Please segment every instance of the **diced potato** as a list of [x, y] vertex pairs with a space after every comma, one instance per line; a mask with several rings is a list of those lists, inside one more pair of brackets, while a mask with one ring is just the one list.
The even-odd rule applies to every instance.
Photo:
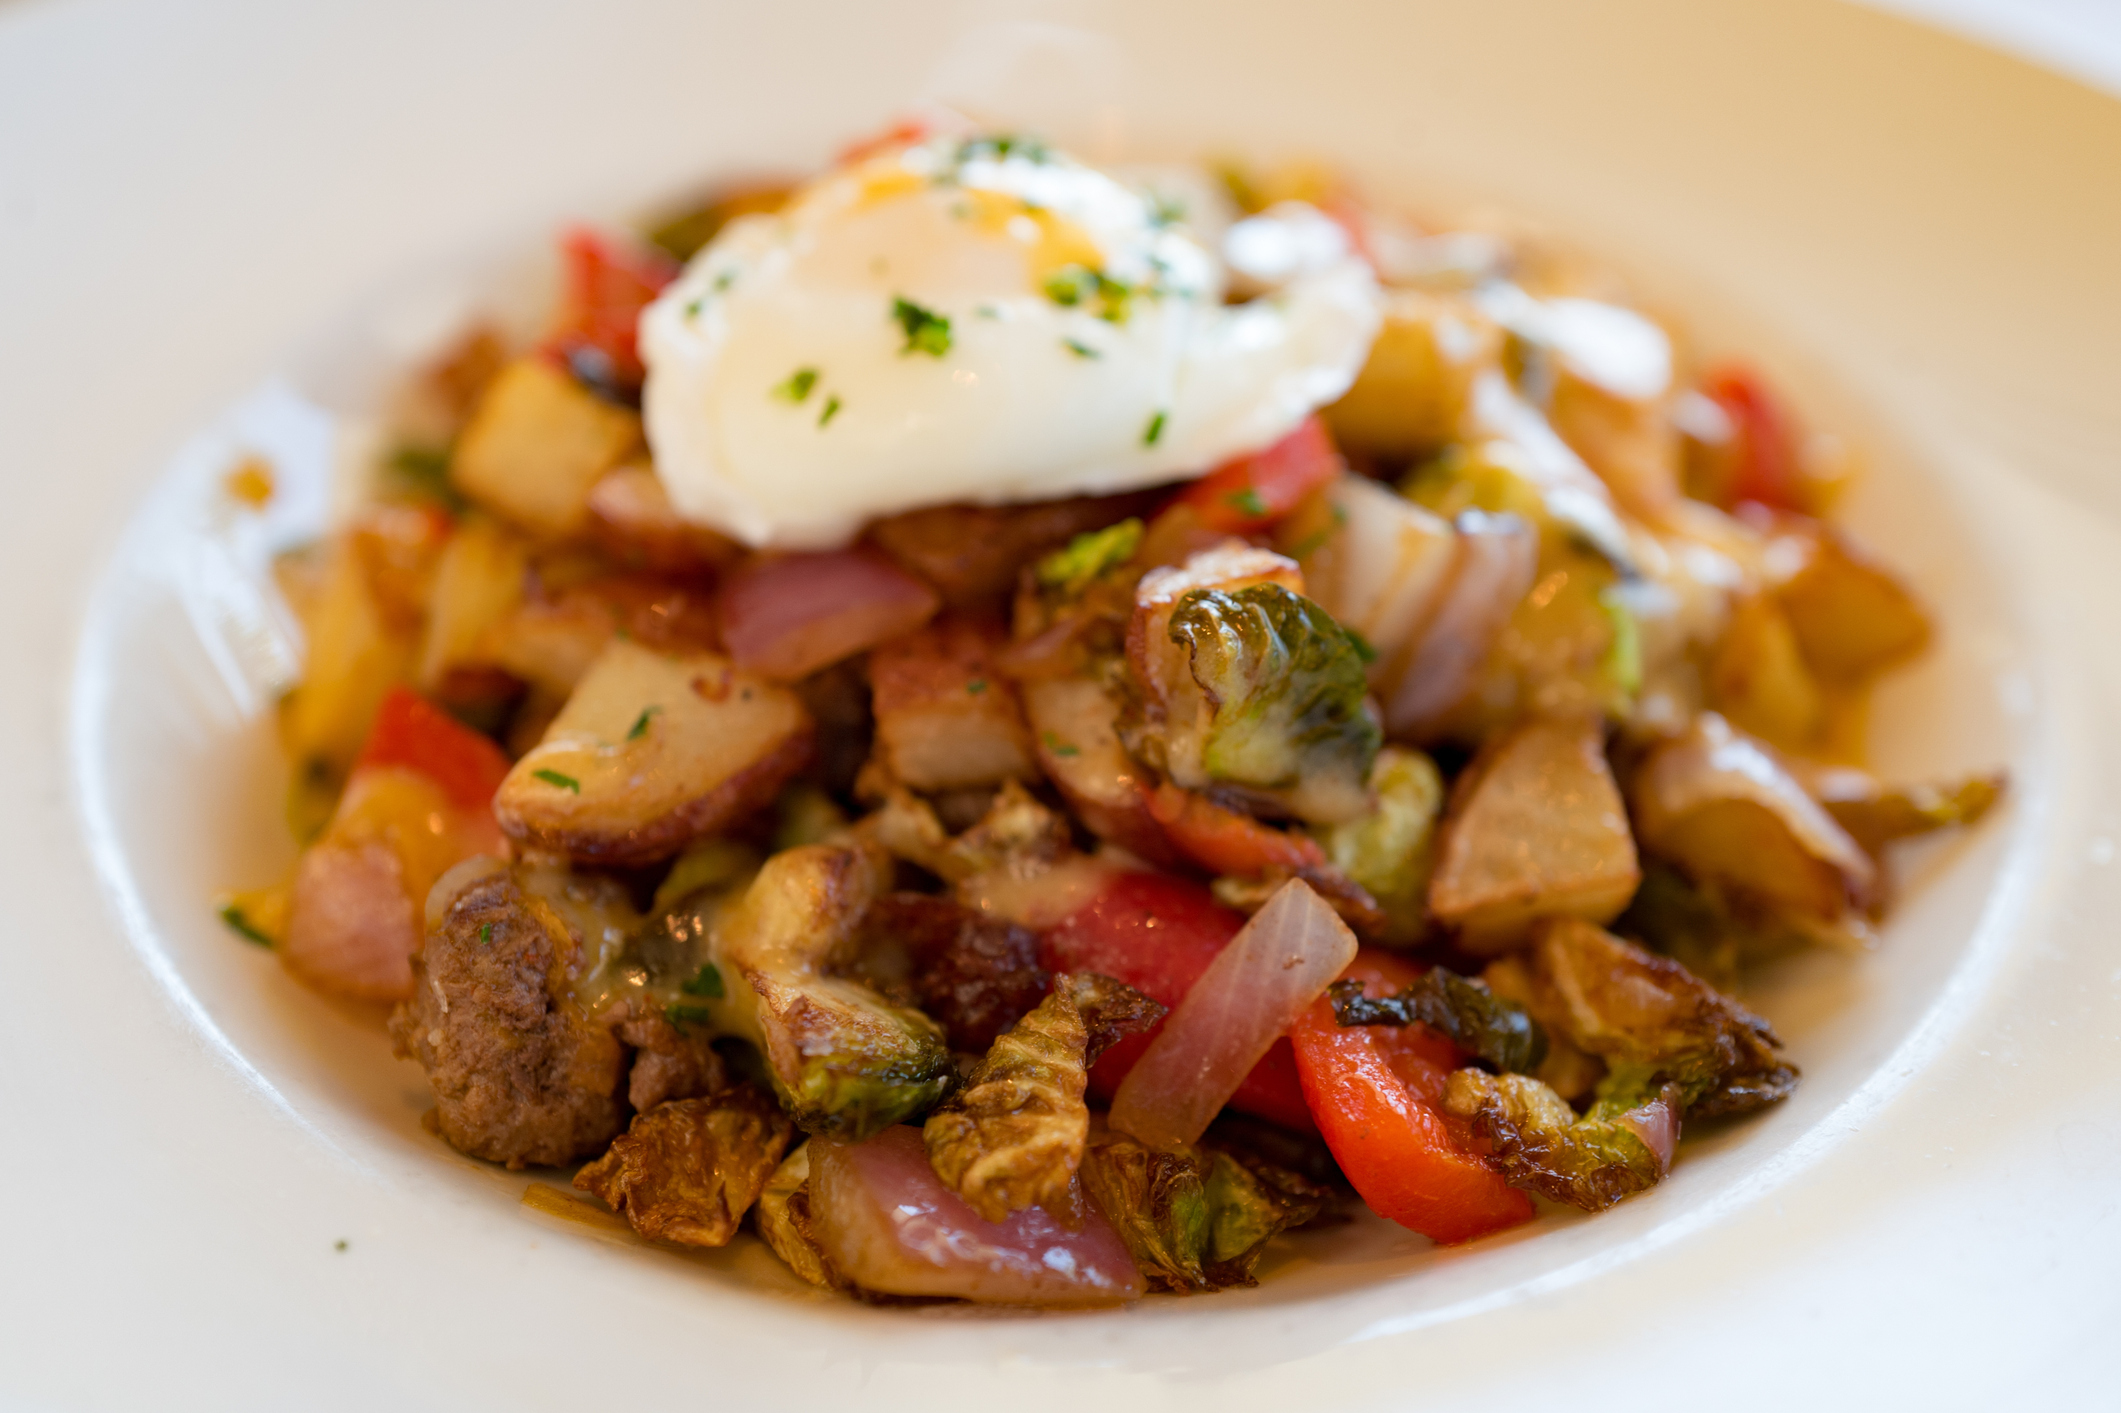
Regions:
[[1382, 326], [1361, 372], [1347, 393], [1323, 413], [1336, 441], [1352, 450], [1390, 458], [1404, 458], [1428, 452], [1454, 439], [1477, 372], [1499, 365], [1503, 341], [1499, 328], [1467, 300], [1401, 289], [1390, 296]]
[[1792, 541], [1806, 546], [1802, 567], [1778, 584], [1776, 595], [1807, 664], [1829, 683], [1862, 679], [1923, 649], [1931, 633], [1928, 615], [1905, 583], [1829, 527], [1819, 526], [1814, 533]]
[[491, 661], [480, 651], [483, 638], [494, 625], [511, 613], [522, 600], [528, 563], [526, 546], [517, 535], [482, 517], [468, 520], [446, 546], [434, 576], [424, 635], [419, 649], [417, 681], [424, 693], [444, 694], [453, 673], [487, 666]]
[[597, 480], [637, 446], [641, 438], [640, 417], [593, 394], [560, 368], [541, 358], [522, 358], [508, 365], [487, 390], [456, 448], [450, 471], [453, 484], [465, 495], [533, 533], [549, 536], [571, 535], [588, 527], [590, 493]]
[[1026, 714], [1036, 740], [1039, 763], [1078, 819], [1094, 834], [1159, 865], [1176, 863], [1176, 855], [1148, 808], [1143, 791], [1147, 774], [1125, 749], [1118, 736], [1119, 703], [1098, 681], [1085, 677], [1031, 680], [1022, 686]]
[[1673, 862], [1694, 879], [1743, 893], [1785, 917], [1830, 924], [1866, 902], [1876, 882], [1875, 867], [1848, 833], [1812, 798], [1774, 753], [1713, 714], [1703, 714], [1685, 735], [1657, 746], [1642, 763], [1631, 784], [1631, 799], [1643, 849]]
[[1737, 606], [1709, 669], [1707, 684], [1711, 702], [1732, 724], [1781, 748], [1802, 750], [1819, 735], [1825, 706], [1819, 687], [1805, 663], [1787, 618], [1771, 595], [1755, 595]]
[[1462, 946], [1483, 954], [1497, 953], [1520, 941], [1537, 917], [1567, 915], [1603, 923], [1622, 911], [1641, 878], [1624, 804], [1605, 758], [1601, 722], [1595, 717], [1532, 720], [1493, 740], [1455, 786], [1429, 891], [1429, 911], [1441, 921], [1460, 930]]
[[611, 866], [645, 864], [675, 854], [694, 838], [722, 828], [767, 803], [811, 754], [813, 722], [795, 693], [738, 670], [724, 656], [703, 652], [664, 655], [625, 638], [611, 642], [581, 681], [540, 742], [514, 766], [495, 799], [495, 813], [505, 832], [524, 845], [564, 852], [577, 862]]
[[652, 466], [645, 461], [629, 461], [603, 474], [590, 489], [587, 499], [591, 533], [602, 547], [626, 565], [670, 572], [697, 572], [725, 562], [737, 555], [737, 545], [714, 531], [688, 523], [678, 515]]
[[361, 559], [349, 541], [340, 540], [327, 551], [326, 567], [305, 622], [308, 647], [302, 682], [280, 704], [282, 741], [299, 774], [318, 773], [341, 778], [363, 744], [385, 691], [408, 676], [413, 652], [412, 639], [392, 627], [374, 593]]
[[869, 662], [878, 749], [883, 763], [896, 778], [917, 790], [934, 791], [996, 785], [1006, 779], [1037, 779], [1032, 741], [1014, 685], [994, 671], [993, 659], [1004, 643], [1000, 629], [967, 619], [948, 615], [873, 650]]
[[[717, 647], [712, 593], [701, 581], [642, 574], [608, 574], [598, 565], [598, 575], [555, 590], [545, 585], [488, 628], [479, 641], [476, 655], [547, 693], [562, 697], [571, 692], [614, 636], [629, 636], [651, 648], [690, 651]], [[540, 564], [538, 574], [565, 582], [564, 566]]]
[[376, 601], [393, 627], [416, 632], [426, 612], [438, 566], [455, 529], [449, 516], [434, 505], [384, 504], [369, 507], [352, 526], [347, 535], [366, 572]]
[[1279, 547], [1298, 560], [1310, 595], [1342, 624], [1360, 634], [1377, 653], [1372, 678], [1398, 656], [1442, 597], [1455, 561], [1457, 541], [1449, 523], [1375, 481], [1353, 474], [1342, 476], [1307, 501], [1284, 523], [1277, 537]]
[[1556, 431], [1603, 480], [1621, 506], [1638, 517], [1655, 518], [1679, 496], [1680, 446], [1663, 397], [1627, 399], [1574, 372], [1566, 359], [1559, 362], [1548, 415]]

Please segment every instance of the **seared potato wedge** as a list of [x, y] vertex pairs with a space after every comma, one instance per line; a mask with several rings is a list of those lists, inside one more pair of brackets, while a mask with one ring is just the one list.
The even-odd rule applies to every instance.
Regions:
[[1825, 703], [1818, 685], [1804, 661], [1789, 621], [1772, 596], [1755, 595], [1737, 605], [1706, 676], [1711, 704], [1733, 724], [1781, 748], [1801, 750], [1817, 737], [1824, 719]]
[[1635, 775], [1630, 792], [1643, 849], [1670, 860], [1695, 880], [1741, 892], [1790, 919], [1832, 923], [1868, 901], [1876, 882], [1875, 867], [1858, 844], [1804, 788], [1773, 752], [1712, 713], [1704, 713], [1686, 734], [1654, 748]]
[[810, 756], [813, 721], [795, 693], [738, 670], [725, 657], [707, 652], [662, 655], [625, 638], [611, 642], [581, 681], [540, 742], [514, 766], [494, 800], [495, 814], [505, 832], [521, 844], [565, 853], [577, 862], [608, 866], [642, 865], [675, 854], [689, 842], [763, 806]]
[[299, 774], [310, 771], [339, 779], [361, 748], [385, 693], [409, 674], [414, 647], [411, 637], [392, 626], [352, 543], [340, 543], [331, 549], [302, 623], [309, 642], [302, 682], [280, 702], [280, 725], [283, 743]]
[[1801, 568], [1778, 585], [1777, 596], [1806, 663], [1822, 678], [1833, 683], [1857, 681], [1921, 651], [1932, 633], [1927, 613], [1899, 576], [1873, 561], [1830, 527], [1816, 526], [1811, 534], [1797, 538], [1807, 549]]
[[506, 618], [522, 600], [529, 560], [526, 543], [512, 532], [483, 517], [470, 518], [448, 542], [436, 571], [418, 661], [417, 682], [424, 692], [444, 695], [452, 677], [491, 669], [481, 644], [490, 627]]
[[1030, 735], [1014, 685], [995, 671], [994, 658], [1004, 643], [999, 628], [948, 615], [873, 650], [869, 660], [878, 753], [894, 777], [917, 790], [936, 791], [996, 785], [1007, 779], [1032, 780], [1039, 776]]
[[555, 364], [535, 357], [518, 359], [503, 370], [486, 391], [460, 441], [450, 467], [451, 481], [464, 495], [529, 530], [547, 536], [568, 535], [588, 528], [590, 494], [597, 481], [640, 443], [640, 417], [593, 394]]
[[1639, 864], [1623, 801], [1605, 758], [1600, 719], [1587, 717], [1530, 720], [1495, 739], [1458, 781], [1443, 831], [1429, 894], [1430, 913], [1461, 932], [1461, 945], [1481, 954], [1495, 954], [1520, 941], [1535, 918], [1568, 915], [1603, 924], [1621, 912], [1640, 881]]

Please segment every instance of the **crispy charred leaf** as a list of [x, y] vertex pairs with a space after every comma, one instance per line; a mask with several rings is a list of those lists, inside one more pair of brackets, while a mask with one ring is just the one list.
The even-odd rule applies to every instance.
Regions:
[[1128, 1036], [1148, 1030], [1167, 1015], [1167, 1007], [1113, 978], [1093, 973], [1056, 979], [1056, 991], [1068, 990], [1081, 1017], [1085, 1032], [1084, 1067], [1092, 1066], [1109, 1046]]
[[1799, 1072], [1778, 1058], [1779, 1041], [1768, 1023], [1702, 981], [1677, 962], [1645, 951], [1579, 919], [1553, 919], [1539, 926], [1530, 949], [1492, 964], [1483, 975], [1493, 993], [1522, 1004], [1540, 1024], [1580, 1049], [1605, 1060], [1610, 1070], [1599, 1090], [1601, 1104], [1655, 1092], [1671, 1082], [1687, 1115], [1698, 1118], [1749, 1112], [1785, 1096], [1795, 1088]]
[[1230, 592], [1205, 588], [1185, 594], [1171, 614], [1169, 638], [1189, 651], [1192, 675], [1213, 711], [1199, 750], [1208, 777], [1235, 786], [1311, 798], [1362, 796], [1383, 737], [1370, 705], [1364, 657], [1355, 641], [1320, 606], [1277, 584], [1258, 583]]
[[1661, 860], [1644, 859], [1642, 883], [1626, 911], [1613, 923], [1613, 930], [1671, 958], [1714, 987], [1727, 989], [1735, 984], [1743, 967], [1811, 945], [1811, 936], [1777, 919], [1769, 910], [1694, 881]]
[[1598, 1211], [1660, 1182], [1669, 1168], [1669, 1146], [1660, 1151], [1656, 1126], [1667, 1121], [1649, 1106], [1677, 1104], [1676, 1085], [1631, 1108], [1611, 1113], [1603, 1102], [1580, 1119], [1568, 1103], [1542, 1082], [1522, 1074], [1495, 1075], [1467, 1068], [1451, 1074], [1445, 1094], [1445, 1112], [1467, 1122], [1476, 1140], [1484, 1145], [1513, 1183], [1588, 1211]]
[[901, 949], [908, 962], [907, 984], [920, 1009], [941, 1026], [953, 1050], [984, 1053], [1005, 1030], [1041, 1001], [1050, 978], [1039, 966], [1039, 938], [1032, 930], [967, 909], [947, 897], [897, 892], [878, 901], [865, 925], [875, 951], [882, 944]]
[[1350, 1191], [1345, 1177], [1327, 1145], [1315, 1135], [1299, 1134], [1279, 1125], [1226, 1109], [1212, 1122], [1205, 1138], [1209, 1145], [1229, 1153], [1257, 1173], [1271, 1172], [1297, 1176], [1310, 1188], [1332, 1195]]
[[642, 1237], [695, 1246], [725, 1246], [777, 1167], [794, 1128], [773, 1097], [745, 1084], [710, 1097], [672, 1100], [635, 1116], [628, 1131], [613, 1141], [610, 1151], [578, 1172], [573, 1184], [619, 1210]]
[[1421, 940], [1426, 928], [1426, 894], [1433, 858], [1435, 828], [1446, 796], [1442, 779], [1430, 757], [1418, 751], [1388, 745], [1379, 752], [1370, 773], [1371, 808], [1355, 819], [1313, 831], [1331, 863], [1375, 900], [1385, 920], [1373, 938], [1391, 945], [1410, 945]]
[[1106, 1041], [1159, 1019], [1164, 1009], [1111, 978], [1058, 976], [1051, 994], [998, 1039], [968, 1077], [965, 1086], [928, 1117], [923, 1135], [934, 1172], [987, 1221], [1002, 1222], [1013, 1212], [1037, 1203], [1071, 1226], [1075, 1215], [1070, 1193], [1088, 1132], [1089, 1115], [1084, 1099], [1091, 1016]]
[[1947, 828], [1971, 825], [1983, 817], [2003, 794], [2006, 776], [1998, 772], [1973, 776], [1943, 784], [1921, 784], [1896, 788], [1872, 788], [1838, 792], [1829, 787], [1816, 792], [1827, 811], [1874, 858], [1894, 842]]
[[1255, 1284], [1253, 1272], [1268, 1240], [1282, 1231], [1304, 1225], [1315, 1218], [1332, 1194], [1298, 1175], [1256, 1159], [1244, 1163], [1230, 1153], [1203, 1144], [1168, 1150], [1149, 1148], [1116, 1131], [1104, 1130], [1091, 1135], [1081, 1171], [1085, 1190], [1118, 1231], [1152, 1289], [1194, 1293]]
[[1340, 1025], [1390, 1025], [1425, 1024], [1447, 1036], [1462, 1049], [1498, 1069], [1509, 1072], [1528, 1072], [1539, 1067], [1548, 1047], [1545, 1034], [1522, 1005], [1496, 996], [1485, 986], [1439, 967], [1433, 968], [1398, 994], [1373, 999], [1366, 996], [1361, 981], [1336, 981], [1328, 991]]
[[807, 1186], [810, 1166], [807, 1141], [788, 1153], [763, 1186], [755, 1208], [755, 1221], [760, 1236], [796, 1275], [809, 1283], [827, 1289], [845, 1289], [846, 1283], [828, 1262], [812, 1236]]

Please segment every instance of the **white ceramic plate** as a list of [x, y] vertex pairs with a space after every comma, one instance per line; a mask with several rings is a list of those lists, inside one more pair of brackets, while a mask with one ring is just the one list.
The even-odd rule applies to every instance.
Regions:
[[[15, 689], [0, 704], [21, 755], [0, 818], [15, 918], [4, 952], [17, 996], [0, 1031], [0, 1115], [19, 1146], [0, 1183], [0, 1393], [32, 1407], [534, 1407], [686, 1400], [719, 1407], [1153, 1406], [1659, 1406], [1702, 1396], [1734, 1408], [1891, 1398], [1950, 1407], [2102, 1390], [2121, 1244], [2121, 950], [2112, 946], [2117, 616], [2101, 589], [2119, 561], [2121, 104], [1903, 23], [1825, 4], [1599, 3], [1284, 7], [1186, 0], [1152, 7], [726, 6], [36, 7], [0, 13], [1, 450], [16, 508], [5, 527]], [[2007, 762], [2017, 787], [2001, 819], [1914, 861], [1908, 899], [1873, 958], [1807, 958], [1756, 992], [1808, 1074], [1791, 1104], [1692, 1144], [1670, 1183], [1592, 1222], [1560, 1219], [1452, 1254], [1375, 1223], [1294, 1244], [1256, 1291], [1083, 1317], [862, 1310], [797, 1291], [758, 1247], [682, 1259], [528, 1215], [521, 1179], [460, 1159], [418, 1129], [425, 1087], [364, 1014], [318, 1001], [218, 926], [207, 900], [279, 862], [274, 751], [196, 629], [230, 608], [208, 492], [241, 448], [318, 467], [390, 370], [513, 253], [565, 216], [624, 209], [719, 172], [807, 165], [912, 99], [938, 92], [1057, 129], [1099, 154], [1303, 150], [1347, 159], [1380, 191], [1442, 205], [1482, 198], [1546, 220], [1628, 265], [1712, 345], [1756, 351], [1874, 460], [1854, 520], [1938, 602], [1944, 644], [1879, 702], [1876, 754], [1894, 772]]]

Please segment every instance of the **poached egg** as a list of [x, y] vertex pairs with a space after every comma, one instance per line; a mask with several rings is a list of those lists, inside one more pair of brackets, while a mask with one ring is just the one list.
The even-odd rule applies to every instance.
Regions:
[[643, 314], [644, 417], [657, 471], [678, 513], [758, 548], [823, 549], [846, 543], [872, 517], [944, 502], [1004, 503], [1113, 492], [1186, 478], [1277, 440], [1351, 384], [1379, 327], [1379, 290], [1368, 264], [1351, 251], [1323, 252], [1247, 303], [1224, 303], [1229, 269], [1164, 203], [1033, 141], [953, 135], [889, 149], [824, 174], [777, 213], [733, 220]]

